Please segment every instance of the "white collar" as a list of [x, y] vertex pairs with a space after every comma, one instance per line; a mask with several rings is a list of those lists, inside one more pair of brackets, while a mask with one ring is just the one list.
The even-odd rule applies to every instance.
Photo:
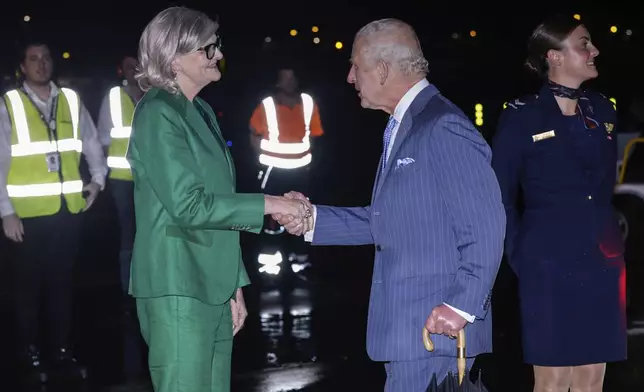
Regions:
[[401, 122], [406, 112], [418, 94], [425, 88], [430, 85], [427, 79], [423, 78], [408, 90], [399, 102], [394, 111], [393, 116], [395, 120], [399, 123]]
[[[26, 93], [33, 99], [37, 99], [42, 102], [47, 102], [47, 100], [43, 101], [30, 87], [26, 82], [23, 82], [23, 87]], [[57, 88], [56, 84], [52, 81], [49, 82], [50, 88], [50, 94], [49, 99], [51, 99], [56, 96], [58, 95], [59, 91], [58, 86]]]

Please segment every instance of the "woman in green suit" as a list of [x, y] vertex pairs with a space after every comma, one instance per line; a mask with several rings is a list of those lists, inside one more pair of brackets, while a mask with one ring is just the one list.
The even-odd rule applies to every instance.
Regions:
[[211, 106], [196, 96], [203, 87], [222, 78], [216, 65], [222, 56], [217, 24], [201, 12], [179, 7], [163, 10], [148, 25], [140, 38], [138, 83], [146, 93], [135, 110], [128, 154], [133, 174], [136, 223], [137, 230], [132, 259], [130, 292], [136, 299], [142, 334], [149, 347], [149, 365], [155, 392], [222, 392], [230, 390], [231, 357], [233, 337], [242, 327], [247, 314], [241, 288], [250, 283], [241, 258], [239, 231], [260, 232], [266, 214], [287, 214], [301, 221], [304, 231], [311, 213], [310, 205], [305, 202], [260, 194], [236, 194], [234, 166]]

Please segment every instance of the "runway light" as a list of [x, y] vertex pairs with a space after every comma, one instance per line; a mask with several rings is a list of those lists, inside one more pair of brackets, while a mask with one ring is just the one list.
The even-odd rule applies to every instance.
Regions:
[[581, 20], [581, 15], [579, 14], [575, 14], [574, 13], [573, 18], [577, 20]]
[[228, 147], [232, 147], [233, 144], [232, 141], [227, 141], [227, 145]]
[[451, 37], [453, 38], [451, 39], [457, 39], [459, 38], [459, 34], [455, 32], [456, 33], [452, 33]]
[[503, 105], [503, 109], [507, 108], [507, 103], [506, 101]]
[[64, 52], [62, 56], [65, 59], [69, 59], [71, 56], [69, 52]]
[[312, 32], [315, 33], [319, 32], [319, 27], [317, 26], [313, 26], [312, 28]]
[[265, 36], [264, 42], [266, 43], [270, 43], [272, 40], [273, 39], [269, 36], [267, 36], [266, 38]]
[[319, 44], [320, 42], [320, 38], [316, 37], [313, 39], [314, 44]]
[[611, 26], [610, 28], [610, 32], [613, 33], [617, 33], [618, 29], [617, 26]]
[[342, 42], [338, 41], [335, 44], [335, 48], [339, 50], [343, 48], [343, 46]]
[[273, 254], [258, 254], [258, 263], [262, 265], [259, 269], [259, 273], [266, 273], [272, 275], [278, 275], [281, 269], [280, 264], [282, 263], [283, 259], [282, 253], [278, 251]]
[[290, 35], [294, 37], [298, 34], [297, 30], [293, 29], [291, 30], [290, 31]]
[[475, 37], [477, 36], [477, 32], [475, 30], [471, 30], [469, 34], [470, 34], [471, 37]]
[[482, 126], [483, 124], [483, 105], [479, 103], [478, 102], [475, 106], [475, 124], [478, 126]]
[[29, 15], [25, 15], [23, 19], [25, 23], [26, 22], [30, 22], [31, 18]]
[[632, 31], [633, 30], [630, 29], [626, 30], [625, 34], [628, 36], [631, 36], [632, 35]]

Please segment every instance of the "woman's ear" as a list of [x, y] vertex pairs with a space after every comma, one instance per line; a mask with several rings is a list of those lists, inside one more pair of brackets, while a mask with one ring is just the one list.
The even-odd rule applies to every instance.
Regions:
[[563, 59], [562, 53], [561, 52], [557, 50], [552, 49], [548, 51], [546, 56], [549, 63], [551, 67], [554, 66], [558, 67], [561, 66]]
[[175, 76], [181, 71], [181, 67], [177, 58], [174, 58], [171, 63], [171, 67], [172, 71]]

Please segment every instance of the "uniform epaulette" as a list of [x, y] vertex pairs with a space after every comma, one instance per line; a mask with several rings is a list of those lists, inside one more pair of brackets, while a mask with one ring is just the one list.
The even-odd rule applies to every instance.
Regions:
[[[602, 101], [602, 100], [608, 105], [610, 105], [615, 112], [616, 110], [616, 104], [614, 100], [609, 98], [603, 94], [599, 92], [592, 90], [588, 89], [584, 91], [584, 95], [591, 98], [591, 100], [596, 101], [594, 102]], [[592, 97], [596, 97], [596, 100], [593, 100]]]
[[521, 109], [523, 107], [528, 104], [529, 104], [538, 98], [538, 94], [531, 94], [533, 95], [528, 95], [517, 98], [508, 102], [504, 105], [504, 108], [511, 108], [517, 110]]

